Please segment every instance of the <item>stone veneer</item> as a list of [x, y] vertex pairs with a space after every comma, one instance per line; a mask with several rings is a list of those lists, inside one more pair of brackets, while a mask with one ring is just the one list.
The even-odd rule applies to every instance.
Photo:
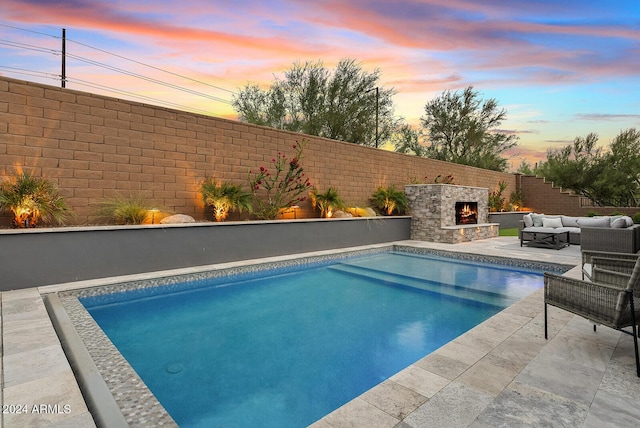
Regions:
[[[405, 192], [409, 200], [410, 213], [412, 217], [411, 228], [411, 239], [445, 243], [457, 243], [490, 238], [498, 236], [499, 228], [498, 223], [488, 223], [488, 189], [484, 188], [441, 184], [425, 184], [421, 185], [405, 185]], [[478, 202], [478, 224], [466, 225], [455, 225], [455, 202]]]

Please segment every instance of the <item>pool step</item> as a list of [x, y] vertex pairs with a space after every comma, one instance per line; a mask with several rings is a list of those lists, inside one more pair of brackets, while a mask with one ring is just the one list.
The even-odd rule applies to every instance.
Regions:
[[380, 281], [393, 286], [426, 292], [435, 293], [482, 303], [497, 305], [503, 307], [514, 303], [520, 299], [499, 293], [471, 288], [432, 280], [394, 273], [387, 272], [373, 268], [340, 263], [328, 268], [352, 276]]

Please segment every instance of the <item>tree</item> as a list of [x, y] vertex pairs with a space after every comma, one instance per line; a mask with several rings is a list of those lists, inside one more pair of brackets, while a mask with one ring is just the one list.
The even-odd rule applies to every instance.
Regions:
[[536, 174], [541, 175], [556, 185], [573, 191], [590, 199], [599, 206], [637, 206], [640, 189], [640, 132], [633, 128], [622, 132], [613, 139], [607, 152], [597, 146], [598, 140], [597, 134], [591, 133], [584, 137], [576, 137], [573, 144], [557, 150], [548, 150], [547, 159], [536, 168]]
[[470, 86], [461, 92], [446, 91], [439, 97], [426, 104], [425, 109], [425, 114], [421, 119], [421, 124], [428, 136], [429, 143], [425, 151], [426, 156], [431, 158], [488, 169], [500, 171], [505, 171], [507, 167], [507, 160], [501, 156], [507, 150], [517, 145], [518, 136], [500, 132], [496, 129], [506, 117], [506, 110], [498, 108], [498, 102], [494, 99], [481, 101], [479, 92]]
[[395, 133], [392, 135], [391, 140], [394, 146], [396, 152], [407, 154], [413, 154], [421, 157], [426, 155], [426, 147], [420, 143], [420, 136], [419, 132], [406, 123], [404, 123], [399, 125]]
[[393, 114], [392, 89], [385, 89], [380, 86], [380, 69], [370, 73], [363, 70], [361, 65], [352, 59], [342, 59], [337, 65], [333, 73], [326, 69], [321, 62], [303, 64], [296, 62], [290, 70], [284, 73], [284, 80], [277, 79], [268, 89], [263, 90], [254, 84], [247, 84], [231, 101], [241, 121], [312, 135], [370, 146], [374, 146], [376, 142], [376, 108], [378, 117], [377, 136], [380, 144], [389, 139], [395, 128], [397, 120]]
[[533, 167], [525, 160], [521, 160], [521, 162], [516, 171], [516, 173], [523, 174], [521, 175], [531, 176], [535, 175], [535, 174], [534, 170], [535, 166]]

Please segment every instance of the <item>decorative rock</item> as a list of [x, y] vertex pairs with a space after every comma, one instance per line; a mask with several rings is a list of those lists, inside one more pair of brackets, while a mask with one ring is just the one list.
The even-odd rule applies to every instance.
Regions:
[[159, 222], [162, 224], [172, 224], [191, 223], [195, 223], [195, 219], [192, 217], [188, 215], [180, 214], [176, 214], [164, 218]]
[[369, 207], [366, 207], [363, 209], [366, 214], [367, 215], [363, 215], [363, 217], [373, 217], [377, 216], [377, 214], [373, 208]]
[[347, 218], [352, 217], [354, 216], [350, 213], [345, 212], [340, 210], [338, 210], [334, 212], [332, 217], [335, 218]]
[[350, 207], [352, 208], [347, 208], [347, 211], [355, 217], [374, 217], [378, 215], [376, 213], [372, 208], [368, 207]]

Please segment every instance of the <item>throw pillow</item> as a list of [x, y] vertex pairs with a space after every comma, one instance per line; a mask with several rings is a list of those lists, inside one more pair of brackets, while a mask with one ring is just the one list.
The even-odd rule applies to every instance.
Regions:
[[625, 228], [629, 227], [633, 225], [633, 221], [630, 217], [626, 216], [616, 216], [611, 218], [611, 227], [614, 228]]
[[580, 227], [610, 227], [610, 217], [595, 217], [591, 218], [587, 217], [583, 218], [582, 217], [578, 219], [578, 223]]
[[561, 219], [562, 218], [543, 218], [542, 221], [543, 227], [548, 228], [558, 228], [563, 226]]
[[544, 218], [544, 214], [541, 214], [531, 213], [531, 217], [533, 221], [533, 226], [536, 227], [543, 227], [542, 220]]
[[527, 214], [523, 216], [524, 226], [527, 227], [532, 227], [533, 225], [533, 221], [531, 217], [531, 214]]
[[577, 217], [572, 217], [562, 215], [564, 216], [561, 216], [563, 226], [566, 227], [579, 227], [577, 220]]

